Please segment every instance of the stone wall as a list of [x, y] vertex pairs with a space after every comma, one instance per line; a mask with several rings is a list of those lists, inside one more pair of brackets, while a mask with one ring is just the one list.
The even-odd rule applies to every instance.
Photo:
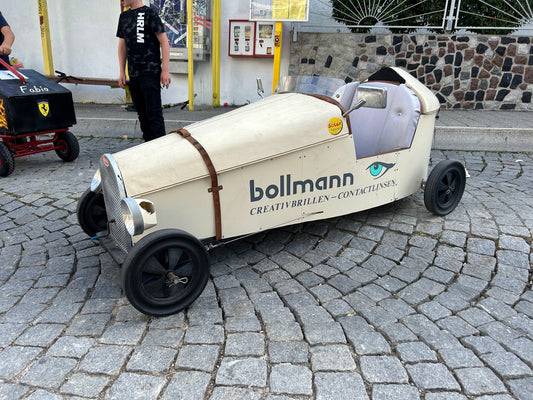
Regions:
[[310, 33], [298, 32], [297, 41], [292, 42], [289, 74], [296, 74], [342, 77], [347, 82], [354, 80], [362, 81], [383, 66], [398, 66], [407, 70], [430, 88], [436, 95], [441, 103], [441, 108], [454, 109], [474, 109], [533, 110], [532, 96], [533, 90], [533, 38], [528, 36], [452, 35], [422, 34], [388, 34]]

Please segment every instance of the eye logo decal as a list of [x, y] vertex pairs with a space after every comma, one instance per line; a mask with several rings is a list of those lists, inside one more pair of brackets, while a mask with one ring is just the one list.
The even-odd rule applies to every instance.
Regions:
[[367, 169], [374, 178], [375, 179], [377, 179], [383, 176], [388, 170], [394, 166], [396, 165], [394, 164], [377, 161], [370, 165]]

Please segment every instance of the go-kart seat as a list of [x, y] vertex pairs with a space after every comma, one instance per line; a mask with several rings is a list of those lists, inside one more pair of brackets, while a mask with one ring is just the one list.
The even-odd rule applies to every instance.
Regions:
[[346, 84], [342, 86], [333, 94], [332, 98], [339, 102], [343, 106], [346, 111], [350, 108], [353, 102], [353, 99], [360, 82], [356, 81], [357, 82], [351, 82]]
[[[399, 84], [373, 81], [368, 83], [374, 86], [385, 88], [387, 92], [387, 108], [376, 108], [362, 107], [351, 112], [349, 116], [354, 140], [357, 158], [383, 153], [410, 147], [417, 125], [420, 114], [420, 103], [415, 93], [404, 84]], [[352, 101], [352, 107], [357, 102], [359, 95], [364, 98], [364, 94], [357, 92]]]

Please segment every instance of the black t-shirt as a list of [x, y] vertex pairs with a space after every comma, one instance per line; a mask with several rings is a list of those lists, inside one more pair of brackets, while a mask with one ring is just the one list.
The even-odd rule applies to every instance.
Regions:
[[159, 16], [156, 11], [146, 6], [135, 9], [131, 9], [121, 13], [116, 36], [125, 40], [127, 49], [128, 71], [130, 77], [136, 77], [144, 73], [161, 73], [161, 61], [160, 44], [157, 38], [158, 34], [165, 32], [165, 28]]

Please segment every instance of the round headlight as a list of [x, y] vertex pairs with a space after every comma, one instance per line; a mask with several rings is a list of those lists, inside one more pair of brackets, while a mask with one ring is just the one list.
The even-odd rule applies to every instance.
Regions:
[[98, 169], [94, 175], [91, 182], [90, 189], [91, 191], [96, 193], [101, 191], [101, 176], [100, 169]]
[[140, 234], [144, 232], [144, 226], [142, 213], [139, 206], [135, 200], [131, 198], [126, 198], [121, 201], [121, 212], [124, 223], [128, 233], [132, 236]]

